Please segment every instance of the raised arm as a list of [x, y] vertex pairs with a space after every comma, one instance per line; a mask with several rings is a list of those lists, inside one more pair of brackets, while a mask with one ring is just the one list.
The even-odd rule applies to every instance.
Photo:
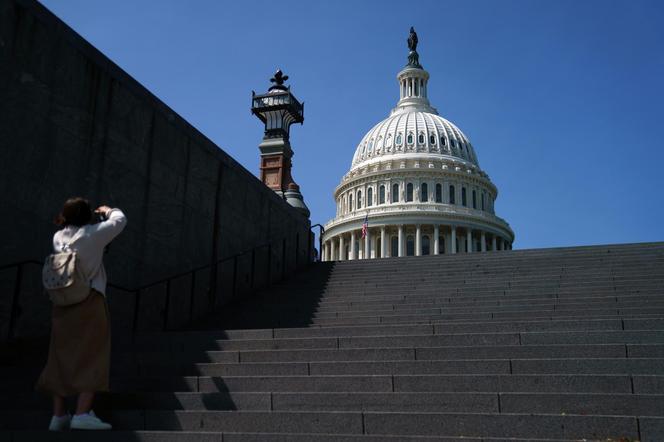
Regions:
[[123, 230], [126, 225], [127, 221], [126, 217], [120, 209], [114, 208], [108, 208], [103, 206], [99, 209], [105, 209], [106, 220], [94, 225], [95, 229], [92, 230], [91, 235], [94, 239], [94, 240], [99, 242], [101, 246], [105, 246], [113, 240]]

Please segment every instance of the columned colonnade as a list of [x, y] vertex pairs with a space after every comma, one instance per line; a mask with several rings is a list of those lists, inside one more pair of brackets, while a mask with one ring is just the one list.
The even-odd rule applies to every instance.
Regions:
[[510, 250], [512, 246], [508, 239], [490, 232], [476, 228], [460, 225], [422, 224], [403, 224], [399, 225], [386, 225], [369, 228], [366, 237], [361, 239], [361, 229], [354, 230], [333, 236], [323, 242], [322, 260], [326, 261], [396, 257], [447, 254]]

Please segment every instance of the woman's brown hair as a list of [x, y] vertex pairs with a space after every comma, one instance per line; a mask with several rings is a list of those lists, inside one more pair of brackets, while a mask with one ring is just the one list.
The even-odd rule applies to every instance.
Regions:
[[92, 210], [87, 200], [80, 197], [73, 197], [75, 198], [70, 198], [65, 202], [61, 211], [54, 220], [55, 224], [61, 227], [65, 227], [71, 225], [79, 227], [89, 224], [92, 218]]

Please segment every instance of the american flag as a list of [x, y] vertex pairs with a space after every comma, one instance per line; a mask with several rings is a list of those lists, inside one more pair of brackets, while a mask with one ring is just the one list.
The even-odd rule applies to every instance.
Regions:
[[365, 217], [365, 219], [362, 225], [361, 236], [361, 238], [365, 238], [367, 236], [368, 230], [368, 213]]

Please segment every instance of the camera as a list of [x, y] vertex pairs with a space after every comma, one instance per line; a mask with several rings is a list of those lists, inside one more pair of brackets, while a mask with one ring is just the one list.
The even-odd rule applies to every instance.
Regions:
[[100, 223], [107, 220], [107, 216], [103, 213], [97, 212], [93, 212], [90, 224], [95, 224]]

